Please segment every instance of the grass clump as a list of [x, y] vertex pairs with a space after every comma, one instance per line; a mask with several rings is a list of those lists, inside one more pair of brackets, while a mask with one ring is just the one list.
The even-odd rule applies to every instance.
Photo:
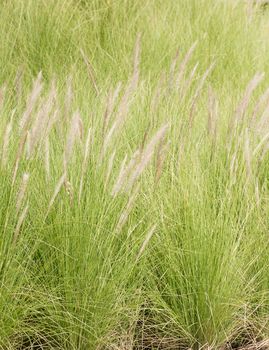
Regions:
[[267, 9], [240, 1], [146, 1], [142, 4], [137, 1], [21, 1], [1, 1], [0, 58], [4, 64], [0, 74], [2, 86], [0, 93], [0, 192], [1, 196], [0, 219], [0, 349], [37, 349], [129, 349], [266, 349], [268, 345], [268, 208], [268, 110]]

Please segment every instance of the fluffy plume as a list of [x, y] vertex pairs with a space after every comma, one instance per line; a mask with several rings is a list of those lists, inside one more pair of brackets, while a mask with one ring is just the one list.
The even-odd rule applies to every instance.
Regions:
[[177, 75], [176, 81], [176, 85], [177, 89], [179, 88], [183, 78], [187, 65], [190, 60], [197, 45], [197, 41], [193, 43], [193, 44], [188, 51], [185, 56], [179, 68], [179, 71]]
[[13, 244], [15, 244], [17, 242], [21, 228], [25, 219], [29, 209], [29, 205], [27, 204], [24, 208], [21, 214], [18, 219], [18, 220], [14, 233], [13, 240]]
[[188, 78], [184, 83], [180, 92], [181, 98], [183, 99], [185, 98], [190, 87], [194, 79], [197, 69], [199, 65], [199, 62], [197, 62], [193, 68]]
[[168, 127], [168, 123], [158, 130], [158, 131], [153, 137], [146, 147], [145, 148], [143, 153], [141, 156], [140, 161], [134, 169], [128, 181], [127, 191], [131, 189], [134, 183], [142, 173], [150, 161], [152, 157], [156, 146], [164, 136], [167, 131]]
[[119, 83], [113, 93], [110, 91], [107, 98], [107, 102], [105, 111], [103, 119], [103, 128], [102, 133], [104, 138], [108, 125], [112, 115], [114, 109], [115, 103], [118, 98], [121, 88], [122, 84], [120, 83]]
[[6, 167], [8, 159], [8, 155], [9, 147], [10, 140], [13, 126], [13, 120], [14, 110], [13, 113], [11, 117], [11, 119], [8, 123], [5, 130], [3, 140], [2, 157], [1, 161], [3, 169], [5, 167]]
[[261, 95], [256, 104], [253, 110], [253, 112], [251, 118], [253, 122], [254, 123], [255, 123], [259, 113], [264, 104], [266, 104], [268, 108], [269, 100], [269, 88], [267, 88], [265, 92]]
[[71, 111], [71, 107], [73, 99], [72, 79], [71, 75], [70, 75], [67, 80], [66, 89], [65, 99], [64, 106], [64, 115], [65, 119], [69, 119], [69, 116]]
[[263, 79], [264, 77], [264, 73], [260, 73], [255, 75], [253, 79], [248, 84], [243, 97], [238, 106], [235, 113], [235, 116], [232, 117], [229, 128], [230, 130], [235, 129], [236, 125], [237, 127], [238, 122], [242, 121], [251, 98], [252, 94]]
[[125, 164], [127, 159], [127, 155], [125, 158], [122, 163], [119, 174], [112, 191], [112, 195], [115, 197], [119, 192], [123, 190], [129, 177], [130, 173], [134, 168], [138, 162], [141, 155], [140, 150], [136, 150], [131, 158], [129, 162], [126, 167]]
[[105, 155], [109, 145], [115, 132], [120, 130], [124, 122], [129, 110], [131, 97], [136, 88], [138, 83], [139, 73], [139, 68], [140, 46], [140, 36], [138, 36], [135, 47], [134, 54], [134, 68], [132, 77], [127, 86], [120, 102], [115, 120], [111, 127], [105, 136], [103, 145], [100, 158], [100, 162], [102, 161]]
[[112, 190], [112, 196], [114, 196], [115, 197], [119, 192], [122, 187], [123, 184], [125, 179], [125, 174], [126, 170], [125, 165], [127, 160], [127, 156], [126, 154], [121, 164], [119, 174], [117, 179]]
[[24, 112], [22, 117], [20, 121], [20, 126], [22, 130], [28, 127], [29, 122], [30, 120], [31, 114], [34, 108], [42, 90], [42, 86], [43, 87], [41, 82], [42, 80], [42, 73], [40, 72], [37, 77], [37, 78], [34, 82], [33, 86], [32, 91], [28, 98], [25, 112]]
[[147, 234], [138, 253], [137, 258], [136, 260], [138, 261], [142, 255], [152, 237], [156, 230], [157, 225], [153, 225]]
[[37, 113], [36, 117], [33, 123], [33, 125], [31, 129], [31, 134], [30, 153], [32, 154], [37, 144], [40, 143], [46, 134], [47, 133], [47, 129], [53, 106], [53, 102], [56, 96], [56, 92], [55, 83], [52, 83], [52, 87], [50, 92], [48, 96], [44, 101]]
[[161, 177], [162, 172], [165, 160], [169, 146], [170, 143], [168, 141], [165, 145], [164, 140], [164, 138], [162, 138], [159, 144], [158, 150], [157, 152], [156, 171], [155, 178], [155, 182], [156, 186], [158, 184]]
[[18, 98], [20, 98], [22, 93], [22, 84], [24, 72], [24, 68], [22, 65], [17, 71], [15, 79], [15, 87], [16, 93]]
[[118, 223], [116, 227], [116, 231], [119, 233], [125, 224], [133, 207], [139, 191], [139, 187], [138, 185], [131, 195], [126, 206], [122, 212], [119, 219]]
[[24, 173], [22, 179], [18, 194], [17, 199], [16, 205], [16, 209], [17, 213], [19, 212], [23, 203], [23, 199], [24, 200], [30, 176], [28, 173]]
[[253, 151], [253, 156], [256, 156], [262, 148], [264, 145], [269, 139], [269, 132], [267, 133], [266, 134], [258, 144]]
[[3, 85], [0, 89], [0, 110], [2, 110], [4, 103], [6, 91], [6, 85]]

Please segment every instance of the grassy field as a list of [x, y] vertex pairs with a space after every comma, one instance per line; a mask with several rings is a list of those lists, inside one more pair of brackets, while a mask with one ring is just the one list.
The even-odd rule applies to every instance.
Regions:
[[269, 10], [259, 2], [229, 0], [0, 0], [0, 199], [0, 350], [48, 349], [69, 350], [98, 350], [269, 349], [269, 118]]

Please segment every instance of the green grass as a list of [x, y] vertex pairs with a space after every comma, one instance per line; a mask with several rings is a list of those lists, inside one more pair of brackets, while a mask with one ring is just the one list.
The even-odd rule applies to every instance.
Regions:
[[268, 110], [269, 102], [268, 25], [269, 13], [266, 7], [255, 6], [242, 1], [214, 0], [47, 0], [0, 0], [0, 80], [1, 84], [0, 107], [0, 350], [44, 349], [79, 350], [213, 349], [266, 348], [269, 340], [269, 241]]

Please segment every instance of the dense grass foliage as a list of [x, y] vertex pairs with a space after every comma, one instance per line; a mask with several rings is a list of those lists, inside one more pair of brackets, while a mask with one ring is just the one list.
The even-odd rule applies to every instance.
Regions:
[[269, 142], [269, 73], [268, 50], [269, 13], [260, 2], [220, 0], [13, 0], [0, 0], [0, 58], [1, 62], [0, 119], [0, 348], [4, 350], [47, 349], [71, 350], [202, 349], [267, 349], [269, 342], [269, 220]]

